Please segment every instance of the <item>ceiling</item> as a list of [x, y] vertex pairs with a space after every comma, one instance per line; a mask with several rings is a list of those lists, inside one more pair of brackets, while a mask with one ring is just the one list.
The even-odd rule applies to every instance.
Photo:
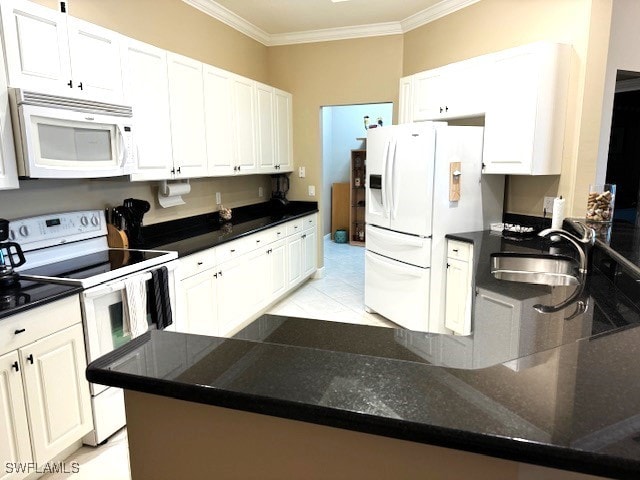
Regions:
[[268, 46], [395, 34], [401, 34], [481, 0], [275, 0], [182, 0], [186, 3], [208, 14]]

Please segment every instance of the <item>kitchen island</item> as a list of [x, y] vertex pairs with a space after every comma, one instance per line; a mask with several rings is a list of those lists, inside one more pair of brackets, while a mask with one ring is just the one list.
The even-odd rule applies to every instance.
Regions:
[[[573, 315], [573, 305], [553, 315], [531, 314], [530, 301], [552, 303], [570, 287], [548, 287], [497, 281], [487, 270], [489, 252], [506, 250], [537, 251], [544, 247], [538, 239], [511, 241], [482, 231], [459, 237], [473, 243], [478, 254], [474, 287], [493, 301], [510, 299], [511, 305], [521, 305], [522, 319], [497, 318], [476, 302], [473, 335], [465, 337], [265, 315], [230, 339], [159, 331], [150, 332], [88, 366], [88, 380], [125, 388], [133, 479], [199, 477], [216, 474], [216, 478], [425, 478], [425, 472], [452, 478], [564, 478], [560, 469], [613, 478], [640, 478], [640, 448], [636, 439], [640, 433], [640, 364], [634, 360], [640, 341], [640, 316], [632, 301], [600, 270], [594, 267], [580, 297], [589, 307]], [[528, 463], [560, 470], [522, 476]]]

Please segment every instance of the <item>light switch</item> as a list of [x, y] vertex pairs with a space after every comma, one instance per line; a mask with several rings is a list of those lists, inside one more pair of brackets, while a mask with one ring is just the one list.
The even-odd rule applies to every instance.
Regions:
[[259, 187], [258, 190], [258, 197], [263, 197], [264, 193], [263, 191], [263, 187]]
[[220, 192], [216, 192], [215, 196], [216, 200], [216, 204], [219, 205], [222, 203], [221, 200], [221, 194]]
[[313, 185], [309, 185], [308, 188], [308, 195], [311, 196], [315, 196], [315, 186]]

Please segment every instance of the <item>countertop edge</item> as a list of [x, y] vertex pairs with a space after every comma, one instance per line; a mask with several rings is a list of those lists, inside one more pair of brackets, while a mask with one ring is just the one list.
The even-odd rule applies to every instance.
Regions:
[[[488, 434], [478, 433], [349, 411], [256, 395], [233, 392], [197, 385], [160, 380], [149, 380], [136, 375], [101, 369], [100, 365], [107, 365], [112, 356], [108, 355], [89, 365], [86, 372], [87, 381], [195, 403], [215, 406], [354, 431], [486, 455], [503, 459], [595, 475], [609, 476], [625, 479], [637, 478], [640, 467], [640, 462], [600, 454]], [[121, 349], [120, 354], [129, 347], [133, 348], [138, 342], [133, 341]]]
[[70, 296], [79, 294], [83, 291], [83, 287], [70, 287], [68, 291], [63, 291], [47, 297], [35, 302], [15, 307], [4, 311], [0, 311], [0, 320], [40, 307], [52, 302], [63, 299]]

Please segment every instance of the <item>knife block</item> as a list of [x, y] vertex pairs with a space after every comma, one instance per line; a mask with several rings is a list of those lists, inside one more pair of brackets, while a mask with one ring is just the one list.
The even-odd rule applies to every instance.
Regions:
[[129, 248], [129, 243], [127, 235], [124, 231], [117, 229], [113, 224], [107, 224], [107, 236], [108, 246], [111, 248]]

